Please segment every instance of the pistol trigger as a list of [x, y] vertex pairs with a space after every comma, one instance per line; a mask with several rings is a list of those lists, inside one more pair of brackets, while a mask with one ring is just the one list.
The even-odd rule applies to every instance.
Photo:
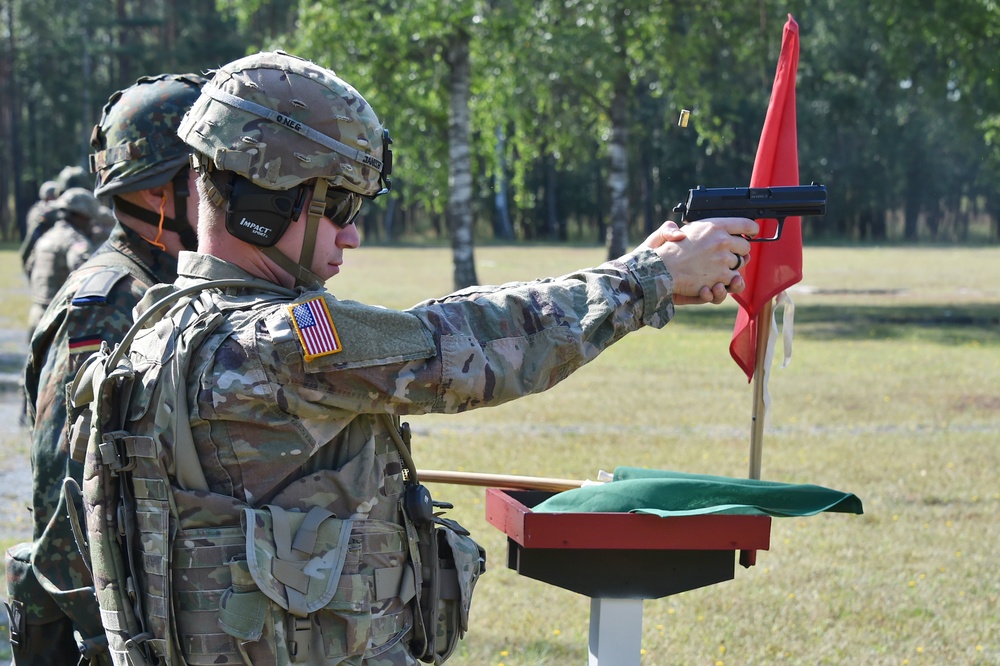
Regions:
[[771, 237], [760, 238], [762, 237], [756, 237], [748, 239], [751, 242], [773, 242], [779, 240], [783, 229], [785, 218], [781, 217], [782, 218], [771, 218], [777, 220], [777, 226], [774, 235]]

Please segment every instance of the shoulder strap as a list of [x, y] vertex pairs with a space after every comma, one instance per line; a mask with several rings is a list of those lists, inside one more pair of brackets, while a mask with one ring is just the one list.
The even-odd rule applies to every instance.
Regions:
[[71, 302], [76, 306], [106, 303], [109, 294], [116, 284], [123, 278], [131, 272], [123, 266], [106, 266], [97, 271], [85, 280], [74, 296]]
[[150, 306], [134, 323], [117, 347], [111, 357], [109, 366], [113, 366], [129, 347], [134, 338], [149, 321], [157, 318], [167, 307], [184, 297], [209, 289], [244, 288], [251, 285], [260, 289], [295, 298], [297, 291], [262, 281], [250, 282], [244, 279], [221, 279], [203, 282], [172, 292]]
[[[260, 289], [292, 297], [297, 295], [297, 291], [262, 281], [251, 282], [241, 279], [223, 279], [203, 282], [169, 293], [153, 304], [135, 321], [103, 365], [108, 368], [114, 368], [129, 348], [136, 335], [152, 320], [156, 319], [168, 307], [180, 299], [207, 289], [244, 288], [250, 285]], [[90, 402], [94, 397], [87, 367], [93, 368], [93, 364], [86, 364], [74, 379], [71, 391], [75, 405], [82, 405]]]
[[161, 281], [155, 274], [136, 259], [125, 254], [119, 249], [113, 246], [104, 246], [108, 249], [96, 255], [94, 261], [100, 261], [105, 267], [120, 267], [125, 269], [135, 279], [147, 285], [157, 284]]

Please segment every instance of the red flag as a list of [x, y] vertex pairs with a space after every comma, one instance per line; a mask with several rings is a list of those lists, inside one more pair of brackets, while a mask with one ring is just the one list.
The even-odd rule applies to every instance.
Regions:
[[[770, 322], [758, 322], [758, 315], [765, 304], [788, 287], [802, 280], [802, 266], [801, 217], [788, 217], [785, 222], [780, 240], [752, 245], [751, 260], [741, 273], [747, 285], [744, 292], [734, 297], [739, 305], [730, 351], [732, 357], [747, 375], [749, 382], [754, 372], [758, 327], [770, 327]], [[784, 27], [780, 56], [750, 182], [751, 187], [799, 185], [797, 143], [795, 86], [799, 54], [798, 25], [790, 14]], [[777, 224], [776, 220], [761, 220], [761, 237], [771, 237]]]

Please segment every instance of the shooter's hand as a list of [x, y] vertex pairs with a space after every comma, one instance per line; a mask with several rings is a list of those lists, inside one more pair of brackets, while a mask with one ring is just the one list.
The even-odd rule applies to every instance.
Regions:
[[682, 230], [672, 221], [665, 222], [638, 247], [652, 249], [658, 254], [674, 280], [674, 302], [678, 305], [706, 303], [722, 303], [728, 293], [741, 293], [746, 285], [738, 271], [749, 261], [750, 243], [742, 236], [752, 236], [758, 233], [758, 225], [752, 220], [744, 218], [711, 218], [688, 224]]

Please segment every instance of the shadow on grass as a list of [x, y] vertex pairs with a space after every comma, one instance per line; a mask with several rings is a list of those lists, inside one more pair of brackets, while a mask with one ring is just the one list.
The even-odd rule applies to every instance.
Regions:
[[[843, 339], [852, 340], [919, 340], [934, 344], [950, 345], [977, 342], [981, 344], [1000, 345], [1000, 308], [995, 304], [966, 304], [951, 306], [898, 306], [810, 305], [795, 309], [795, 336], [823, 340]], [[735, 318], [734, 309], [684, 308], [682, 316], [676, 320], [676, 324], [707, 328], [731, 328]]]

